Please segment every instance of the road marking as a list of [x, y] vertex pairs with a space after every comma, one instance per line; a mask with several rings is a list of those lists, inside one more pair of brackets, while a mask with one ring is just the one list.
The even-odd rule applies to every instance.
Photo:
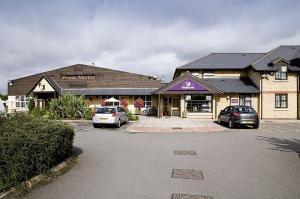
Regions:
[[284, 130], [284, 132], [289, 131], [294, 132], [298, 132], [296, 130], [292, 129], [285, 128], [274, 125], [269, 125], [269, 127], [277, 129]]

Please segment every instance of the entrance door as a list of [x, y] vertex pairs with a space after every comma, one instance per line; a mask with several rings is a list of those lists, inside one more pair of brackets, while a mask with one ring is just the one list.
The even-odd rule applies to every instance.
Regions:
[[171, 116], [180, 116], [180, 97], [172, 97], [171, 113]]

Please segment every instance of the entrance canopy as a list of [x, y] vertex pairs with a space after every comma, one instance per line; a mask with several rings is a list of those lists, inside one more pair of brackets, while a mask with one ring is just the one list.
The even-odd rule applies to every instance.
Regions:
[[189, 72], [187, 72], [182, 75], [178, 77], [171, 82], [162, 87], [151, 94], [214, 94], [223, 93], [222, 91], [204, 79], [197, 78], [197, 77], [193, 75]]

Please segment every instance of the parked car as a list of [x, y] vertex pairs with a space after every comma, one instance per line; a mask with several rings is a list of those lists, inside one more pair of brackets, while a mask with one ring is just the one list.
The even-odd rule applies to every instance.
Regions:
[[227, 123], [230, 128], [233, 128], [239, 126], [245, 125], [249, 125], [253, 126], [253, 128], [257, 129], [259, 126], [259, 119], [257, 113], [254, 108], [253, 108], [249, 106], [229, 106], [227, 107], [219, 113], [218, 118], [218, 123]]
[[93, 117], [93, 126], [96, 128], [101, 126], [102, 125], [114, 125], [119, 128], [121, 127], [121, 124], [129, 122], [127, 114], [123, 108], [119, 106], [102, 106], [104, 107], [97, 108], [95, 113]]

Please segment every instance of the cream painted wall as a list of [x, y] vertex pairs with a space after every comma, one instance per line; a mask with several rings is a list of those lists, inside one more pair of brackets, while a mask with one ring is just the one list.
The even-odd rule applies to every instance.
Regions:
[[[272, 75], [267, 78], [269, 79], [263, 79], [262, 82], [262, 117], [265, 119], [271, 118], [276, 119], [296, 119], [297, 117], [297, 104], [299, 101], [299, 99], [297, 103], [297, 75], [298, 74], [290, 72], [289, 71], [287, 80], [275, 80], [275, 75]], [[275, 95], [276, 93], [280, 94], [280, 93], [289, 95], [288, 96], [288, 108], [275, 108]]]
[[275, 93], [266, 93], [268, 94], [263, 94], [263, 118], [266, 119], [270, 118], [279, 119], [296, 119], [297, 117], [297, 94], [295, 93], [288, 93], [288, 108], [275, 108]]
[[[45, 78], [42, 78], [41, 80], [36, 86], [33, 90], [33, 92], [54, 92], [55, 90], [53, 88], [48, 82]], [[42, 88], [46, 87], [45, 88], [45, 89]]]

